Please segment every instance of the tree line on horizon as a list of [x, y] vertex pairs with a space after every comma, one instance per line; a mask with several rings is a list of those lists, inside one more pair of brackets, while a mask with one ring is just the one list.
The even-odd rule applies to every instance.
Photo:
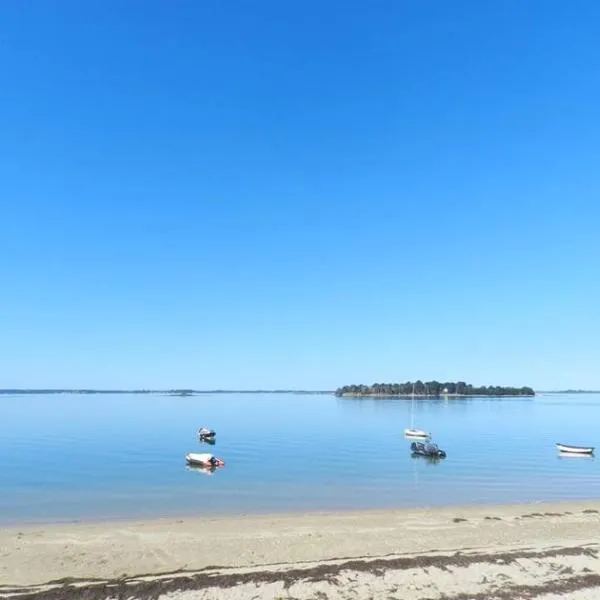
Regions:
[[496, 386], [474, 386], [461, 381], [457, 382], [445, 382], [431, 381], [425, 382], [418, 380], [414, 382], [398, 383], [376, 383], [370, 386], [366, 385], [348, 385], [338, 388], [335, 392], [336, 396], [350, 395], [355, 396], [409, 396], [413, 394], [423, 396], [459, 395], [464, 396], [534, 396], [536, 392], [529, 386], [518, 387]]

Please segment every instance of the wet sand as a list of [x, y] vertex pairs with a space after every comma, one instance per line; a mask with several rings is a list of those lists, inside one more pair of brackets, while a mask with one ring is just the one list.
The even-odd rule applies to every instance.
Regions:
[[375, 598], [469, 600], [536, 598], [543, 600], [600, 598], [600, 502], [489, 506], [266, 516], [248, 516], [202, 519], [164, 519], [134, 522], [116, 522], [5, 528], [0, 531], [0, 598], [57, 600], [61, 599], [158, 598], [162, 600], [231, 599], [360, 599]]

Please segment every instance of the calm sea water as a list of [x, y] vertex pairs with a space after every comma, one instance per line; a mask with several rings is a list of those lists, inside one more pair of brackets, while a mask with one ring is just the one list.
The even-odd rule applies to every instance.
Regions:
[[[595, 498], [600, 496], [600, 463], [593, 459], [560, 459], [553, 444], [559, 442], [600, 446], [600, 395], [539, 395], [534, 399], [478, 399], [422, 400], [415, 401], [415, 425], [432, 432], [437, 443], [449, 453], [447, 459], [436, 464], [413, 458], [401, 430], [410, 424], [410, 399], [340, 399], [329, 395], [219, 394], [184, 397], [157, 395], [0, 395], [0, 522], [7, 523], [182, 515], [203, 515], [439, 505], [473, 503], [503, 503]], [[211, 476], [186, 468], [184, 456], [189, 451], [209, 451], [226, 459], [226, 466]], [[218, 431], [215, 447], [199, 444], [194, 432], [203, 425]]]

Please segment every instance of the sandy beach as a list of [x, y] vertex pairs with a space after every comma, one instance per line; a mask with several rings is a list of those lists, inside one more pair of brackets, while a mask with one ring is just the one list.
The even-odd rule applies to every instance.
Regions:
[[56, 600], [60, 599], [157, 598], [164, 600], [229, 599], [360, 599], [375, 598], [469, 600], [536, 598], [543, 600], [600, 598], [600, 502], [465, 507], [297, 515], [249, 516], [203, 519], [164, 519], [141, 522], [114, 522], [3, 528], [0, 532], [0, 598]]

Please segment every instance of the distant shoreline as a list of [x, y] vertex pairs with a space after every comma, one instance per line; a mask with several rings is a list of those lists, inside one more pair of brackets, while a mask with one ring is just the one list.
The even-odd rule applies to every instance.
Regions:
[[536, 391], [536, 393], [545, 394], [599, 394], [600, 390], [588, 390], [571, 389], [567, 390], [542, 390]]
[[371, 385], [359, 384], [345, 385], [336, 389], [336, 396], [345, 397], [355, 396], [382, 397], [463, 397], [530, 397], [535, 396], [535, 390], [530, 386], [523, 386], [475, 385], [461, 381], [446, 381], [442, 382], [437, 380], [427, 381], [418, 380], [413, 382], [375, 383]]
[[[160, 394], [181, 396], [185, 395], [234, 394], [294, 394], [317, 395], [335, 395], [335, 390], [272, 389], [238, 390], [218, 389], [214, 390], [180, 389], [148, 389], [131, 390], [91, 389], [8, 389], [0, 389], [0, 395], [51, 394], [79, 394], [83, 395], [102, 394]], [[463, 394], [451, 393], [437, 395], [421, 393], [415, 393], [415, 397], [429, 397], [433, 398], [448, 397], [529, 397], [526, 395]], [[540, 394], [600, 394], [600, 390], [535, 390], [535, 395]], [[412, 394], [396, 394], [354, 393], [349, 392], [341, 394], [341, 397], [398, 397], [403, 398], [412, 397]]]
[[[510, 398], [531, 398], [534, 396], [530, 394], [461, 394], [455, 393], [437, 394], [415, 393], [414, 398], [436, 398], [436, 399], [448, 397], [449, 398], [455, 397], [466, 398], [473, 398], [478, 397], [483, 398], [487, 397]], [[368, 393], [364, 394], [347, 392], [338, 395], [338, 397], [353, 397], [357, 398], [364, 397], [391, 398], [396, 398], [409, 399], [414, 396], [411, 394], [384, 394]]]
[[229, 390], [225, 389], [207, 390], [183, 389], [143, 389], [137, 390], [83, 389], [68, 389], [0, 389], [0, 395], [17, 394], [123, 394], [150, 394], [183, 395], [220, 394], [313, 394], [318, 395], [333, 394], [334, 390], [308, 390], [282, 389], [264, 390], [260, 389], [254, 390]]

